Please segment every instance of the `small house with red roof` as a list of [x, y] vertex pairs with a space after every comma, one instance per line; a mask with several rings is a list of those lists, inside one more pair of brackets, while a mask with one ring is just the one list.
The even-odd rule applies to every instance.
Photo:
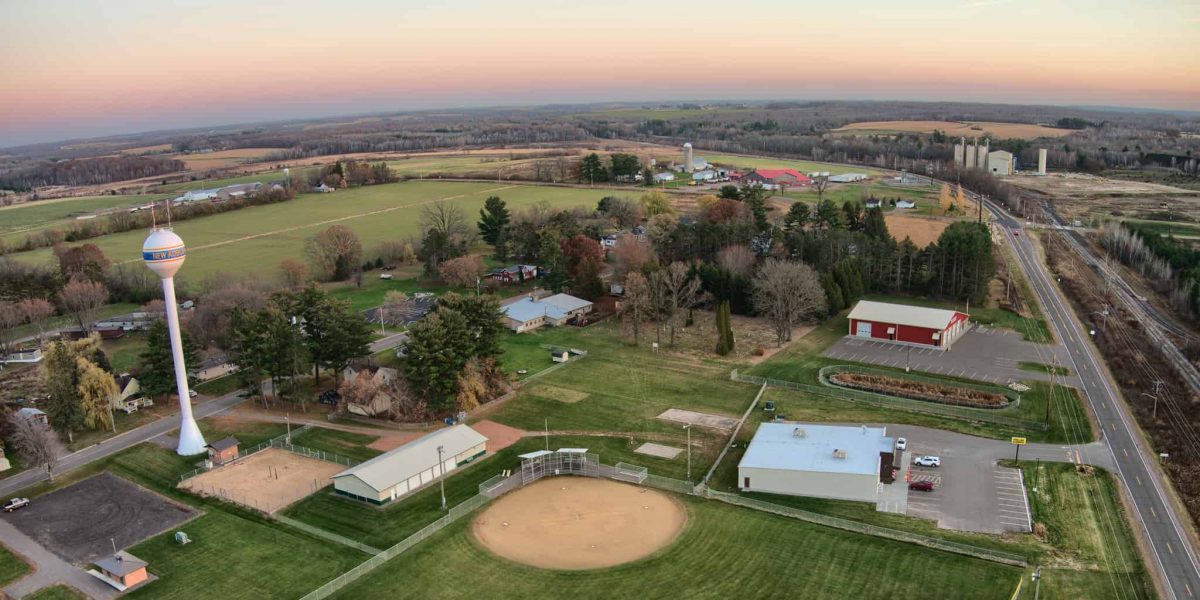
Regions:
[[749, 173], [742, 177], [743, 182], [761, 185], [768, 188], [781, 187], [793, 187], [810, 185], [812, 181], [809, 177], [792, 168], [781, 168], [779, 169], [758, 169]]

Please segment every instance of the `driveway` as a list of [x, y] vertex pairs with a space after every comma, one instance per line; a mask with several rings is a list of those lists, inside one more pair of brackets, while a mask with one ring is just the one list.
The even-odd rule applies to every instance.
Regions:
[[[1061, 346], [1025, 342], [1017, 332], [976, 326], [962, 335], [949, 350], [923, 348], [849, 336], [840, 339], [823, 353], [824, 357], [903, 369], [907, 364], [912, 370], [1004, 384], [1021, 380], [1049, 380], [1048, 373], [1019, 369], [1019, 362], [1049, 364], [1057, 356], [1060, 365], [1069, 364]], [[1062, 383], [1075, 386], [1080, 385], [1074, 373], [1069, 376], [1057, 378]]]
[[34, 571], [4, 588], [0, 596], [21, 598], [43, 588], [60, 583], [66, 584], [84, 593], [91, 598], [105, 600], [117, 597], [117, 591], [97, 579], [85, 571], [67, 562], [41, 546], [4, 519], [0, 517], [0, 537], [6, 546], [22, 556], [34, 567]]

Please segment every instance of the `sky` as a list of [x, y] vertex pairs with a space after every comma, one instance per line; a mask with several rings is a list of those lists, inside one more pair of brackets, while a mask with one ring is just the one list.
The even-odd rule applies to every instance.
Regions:
[[0, 0], [0, 147], [151, 130], [414, 109], [580, 102], [722, 99], [846, 99], [974, 101], [1039, 104], [1076, 104], [1200, 110], [1200, 2], [1193, 0], [909, 0], [843, 0], [637, 1], [423, 0], [256, 1], [252, 0]]

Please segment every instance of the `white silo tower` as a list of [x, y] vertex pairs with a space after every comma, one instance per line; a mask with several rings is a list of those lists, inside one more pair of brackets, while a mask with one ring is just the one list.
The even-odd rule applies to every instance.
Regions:
[[1047, 157], [1047, 149], [1043, 148], [1038, 150], [1038, 166], [1037, 175], [1046, 175]]
[[168, 228], [155, 228], [142, 245], [143, 259], [147, 266], [162, 279], [166, 315], [172, 352], [176, 385], [180, 406], [180, 427], [177, 454], [186, 456], [204, 453], [206, 445], [205, 441], [193, 416], [183, 352], [173, 277], [182, 265], [185, 258], [185, 246], [181, 238]]
[[690, 172], [693, 170], [693, 149], [691, 143], [686, 143], [683, 145], [684, 165], [684, 172]]

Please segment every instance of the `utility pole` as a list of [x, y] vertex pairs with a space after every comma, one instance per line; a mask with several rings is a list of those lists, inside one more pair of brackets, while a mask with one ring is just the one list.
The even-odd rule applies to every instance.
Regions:
[[441, 491], [441, 509], [446, 511], [446, 498], [444, 488], [444, 462], [442, 458], [444, 447], [440, 445], [437, 448], [439, 459], [439, 463], [441, 474], [439, 480]]
[[691, 474], [691, 453], [690, 430], [690, 424], [683, 426], [687, 434], [687, 479], [690, 483], [692, 481]]
[[1045, 420], [1048, 424], [1050, 421], [1050, 408], [1054, 397], [1055, 383], [1058, 367], [1058, 359], [1056, 355], [1052, 359], [1049, 371], [1050, 371], [1050, 384], [1049, 393], [1046, 402]]

